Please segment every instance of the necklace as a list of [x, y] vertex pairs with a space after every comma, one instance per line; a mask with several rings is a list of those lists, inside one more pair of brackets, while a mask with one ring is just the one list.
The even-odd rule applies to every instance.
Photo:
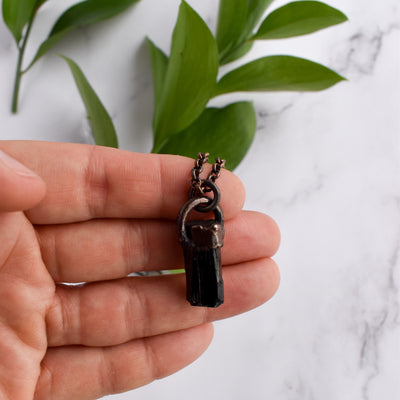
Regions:
[[[209, 153], [199, 153], [191, 173], [192, 177], [190, 184], [189, 199], [182, 208], [178, 216], [178, 230], [180, 242], [183, 248], [186, 274], [186, 298], [192, 306], [217, 307], [223, 303], [224, 299], [222, 272], [221, 252], [224, 236], [224, 219], [223, 212], [219, 204], [221, 197], [220, 191], [215, 182], [219, 177], [226, 161], [217, 158], [208, 177], [204, 180], [200, 176], [204, 165], [208, 160]], [[188, 221], [189, 214], [194, 210], [203, 213], [214, 213], [214, 219]], [[209, 192], [213, 192], [213, 197], [207, 196]]]

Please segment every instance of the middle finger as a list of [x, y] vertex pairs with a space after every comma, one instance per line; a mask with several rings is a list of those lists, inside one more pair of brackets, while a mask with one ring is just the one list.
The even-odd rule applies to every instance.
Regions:
[[[44, 262], [52, 278], [57, 282], [90, 282], [122, 278], [133, 272], [172, 269], [182, 267], [183, 263], [182, 251], [178, 242], [175, 223], [170, 221], [148, 220], [94, 220], [90, 221], [63, 225], [37, 226], [36, 229]], [[222, 250], [223, 264], [234, 264], [259, 258], [270, 257], [275, 253], [279, 244], [279, 231], [274, 221], [266, 215], [248, 211], [242, 211], [234, 218], [226, 222], [226, 231], [225, 244]]]

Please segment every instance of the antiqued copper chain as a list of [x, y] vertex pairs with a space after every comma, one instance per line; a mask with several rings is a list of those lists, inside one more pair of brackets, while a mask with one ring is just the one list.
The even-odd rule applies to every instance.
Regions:
[[215, 182], [216, 179], [218, 179], [221, 173], [221, 169], [224, 168], [225, 168], [225, 160], [218, 157], [217, 157], [210, 173], [207, 179], [213, 182]]
[[204, 164], [208, 162], [209, 153], [198, 153], [198, 157], [195, 161], [195, 164], [192, 170], [192, 175], [191, 186], [199, 195], [204, 196], [208, 192], [213, 191], [203, 182], [210, 181], [214, 183], [219, 177], [221, 173], [221, 169], [225, 167], [225, 160], [221, 159], [217, 157], [211, 171], [206, 180], [200, 178], [200, 174], [202, 173]]

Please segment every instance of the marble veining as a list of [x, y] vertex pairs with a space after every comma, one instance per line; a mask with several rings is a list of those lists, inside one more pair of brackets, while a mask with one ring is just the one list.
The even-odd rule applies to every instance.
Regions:
[[[341, 54], [339, 59], [337, 61], [338, 66], [337, 69], [344, 74], [349, 73], [354, 77], [373, 74], [376, 63], [380, 55], [384, 39], [388, 36], [399, 33], [400, 24], [394, 23], [388, 26], [385, 30], [381, 30], [379, 27], [375, 27], [374, 31], [369, 31], [361, 30], [355, 33], [348, 39], [346, 48], [347, 54]], [[339, 63], [343, 63], [342, 67]]]

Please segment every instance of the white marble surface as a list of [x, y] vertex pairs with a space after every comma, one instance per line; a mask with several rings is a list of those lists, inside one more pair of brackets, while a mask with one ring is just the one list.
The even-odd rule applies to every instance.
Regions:
[[[269, 303], [247, 314], [216, 324], [215, 338], [209, 350], [196, 362], [176, 375], [129, 393], [109, 397], [114, 400], [131, 399], [142, 400], [159, 399], [224, 400], [263, 399], [286, 400], [394, 400], [400, 398], [400, 177], [400, 6], [399, 0], [368, 2], [362, 0], [330, 0], [329, 4], [338, 7], [349, 16], [350, 22], [328, 30], [300, 38], [258, 44], [248, 58], [269, 54], [293, 54], [319, 61], [339, 71], [350, 80], [322, 93], [304, 93], [232, 95], [215, 101], [220, 104], [239, 98], [254, 99], [258, 115], [258, 127], [255, 141], [248, 155], [236, 171], [246, 184], [248, 195], [246, 207], [263, 211], [273, 216], [282, 228], [282, 245], [276, 259], [281, 269], [282, 279], [280, 291]], [[179, 4], [178, 0], [143, 0], [137, 7], [113, 20], [75, 33], [57, 46], [56, 51], [70, 56], [80, 64], [114, 118], [122, 149], [148, 152], [151, 145], [152, 83], [143, 37], [147, 34], [166, 51]], [[32, 139], [83, 142], [89, 141], [84, 110], [66, 66], [57, 56], [46, 56], [24, 79], [19, 116], [12, 116], [9, 111], [13, 72], [16, 54], [12, 38], [0, 22], [0, 138]], [[58, 13], [74, 0], [46, 3], [36, 25], [28, 51], [30, 56]], [[190, 4], [213, 26], [218, 2], [211, 0], [190, 0]], [[272, 7], [286, 3], [277, 0]]]

